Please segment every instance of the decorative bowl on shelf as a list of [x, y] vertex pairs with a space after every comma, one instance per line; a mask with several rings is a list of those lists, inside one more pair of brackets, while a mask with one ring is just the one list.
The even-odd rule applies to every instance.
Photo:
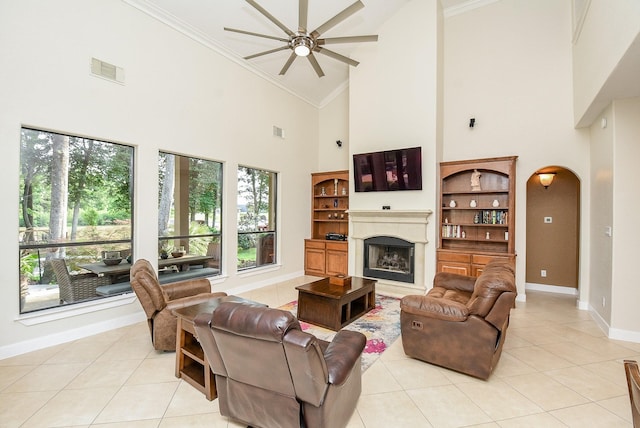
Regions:
[[114, 266], [120, 264], [122, 260], [122, 258], [105, 258], [102, 260], [105, 265], [110, 266]]
[[180, 251], [176, 251], [171, 253], [172, 257], [177, 258], [182, 257], [185, 253]]

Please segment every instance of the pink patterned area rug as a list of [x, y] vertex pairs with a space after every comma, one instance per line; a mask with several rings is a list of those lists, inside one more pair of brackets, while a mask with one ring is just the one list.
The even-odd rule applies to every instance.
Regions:
[[[400, 299], [388, 296], [377, 294], [375, 307], [370, 311], [355, 321], [344, 327], [344, 329], [356, 331], [363, 333], [367, 337], [367, 342], [362, 355], [362, 369], [363, 373], [400, 335]], [[312, 334], [322, 340], [331, 341], [337, 332], [331, 330], [301, 321], [302, 330]], [[279, 309], [287, 310], [297, 316], [297, 300], [280, 307]]]

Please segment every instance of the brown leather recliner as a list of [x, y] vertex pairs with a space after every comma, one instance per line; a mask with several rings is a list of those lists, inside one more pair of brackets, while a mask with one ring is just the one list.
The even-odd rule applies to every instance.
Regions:
[[344, 330], [338, 332], [331, 343], [319, 340], [313, 335], [303, 332], [297, 319], [288, 311], [232, 302], [220, 303], [212, 314], [199, 314], [194, 320], [196, 334], [215, 375], [220, 410], [221, 414], [254, 427], [345, 427], [354, 411], [361, 392], [361, 354], [367, 340], [362, 333]]
[[176, 339], [177, 319], [172, 310], [204, 302], [216, 297], [227, 296], [224, 292], [211, 293], [211, 284], [206, 278], [200, 278], [176, 282], [164, 285], [160, 285], [155, 271], [150, 262], [144, 259], [139, 259], [133, 265], [130, 271], [131, 279], [131, 285], [139, 300], [146, 314], [153, 344], [156, 350], [176, 351]]
[[484, 379], [488, 378], [500, 357], [509, 323], [510, 309], [514, 307], [516, 295], [514, 268], [511, 263], [495, 260], [487, 264], [478, 278], [443, 272], [437, 273], [434, 279], [434, 287], [424, 295], [406, 295], [401, 302], [401, 331], [404, 351], [408, 356]]

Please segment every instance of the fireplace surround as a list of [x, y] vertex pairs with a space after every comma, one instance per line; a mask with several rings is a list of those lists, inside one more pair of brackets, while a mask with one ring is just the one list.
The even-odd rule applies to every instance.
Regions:
[[412, 282], [405, 282], [387, 278], [378, 278], [377, 288], [401, 295], [424, 291], [426, 286], [426, 254], [428, 241], [427, 230], [429, 216], [433, 214], [431, 210], [353, 210], [349, 209], [350, 227], [350, 243], [349, 258], [350, 272], [357, 276], [369, 277], [364, 270], [365, 239], [382, 236], [396, 238], [410, 242], [414, 246], [413, 251], [414, 268]]

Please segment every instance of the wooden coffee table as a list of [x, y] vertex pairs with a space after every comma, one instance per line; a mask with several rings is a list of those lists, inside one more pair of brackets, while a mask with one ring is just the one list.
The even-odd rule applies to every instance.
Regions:
[[356, 277], [351, 277], [351, 286], [345, 286], [330, 284], [328, 277], [296, 287], [298, 291], [298, 301], [297, 316], [298, 320], [321, 326], [336, 331], [363, 315], [375, 307], [375, 280]]
[[173, 310], [172, 312], [177, 318], [176, 362], [175, 369], [175, 376], [182, 379], [204, 394], [206, 398], [210, 401], [218, 397], [213, 373], [196, 336], [193, 321], [196, 316], [201, 313], [210, 313], [222, 302], [234, 302], [249, 303], [254, 305], [261, 304], [235, 296], [226, 296], [224, 297], [217, 297], [205, 302]]

